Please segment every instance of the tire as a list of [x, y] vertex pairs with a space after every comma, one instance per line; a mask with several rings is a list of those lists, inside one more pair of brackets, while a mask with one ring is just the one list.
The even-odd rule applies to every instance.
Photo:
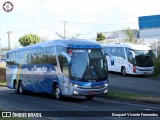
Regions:
[[16, 83], [17, 85], [16, 81], [16, 79], [13, 84], [13, 89], [16, 89]]
[[60, 93], [60, 89], [59, 89], [58, 85], [55, 85], [55, 89], [54, 93], [55, 91], [55, 96], [57, 100], [62, 100], [62, 96], [63, 97]]
[[15, 93], [18, 94], [19, 94], [19, 89], [17, 83], [15, 85]]
[[89, 95], [85, 96], [87, 100], [92, 100], [94, 96], [92, 95]]
[[22, 82], [19, 82], [18, 87], [19, 94], [25, 94], [25, 89], [24, 91]]
[[122, 75], [125, 76], [127, 75], [126, 70], [126, 68], [124, 67], [122, 67], [121, 72]]

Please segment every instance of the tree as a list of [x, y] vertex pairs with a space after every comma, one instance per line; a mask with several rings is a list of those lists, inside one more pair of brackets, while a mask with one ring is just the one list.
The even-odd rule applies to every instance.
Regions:
[[38, 35], [34, 34], [27, 34], [19, 38], [19, 41], [22, 46], [26, 46], [40, 42], [40, 37]]
[[127, 41], [130, 42], [135, 43], [136, 41], [136, 36], [138, 31], [136, 30], [132, 30], [129, 28], [128, 27], [125, 31], [125, 33], [127, 36]]
[[97, 39], [95, 40], [100, 41], [106, 39], [106, 37], [101, 33], [97, 33]]

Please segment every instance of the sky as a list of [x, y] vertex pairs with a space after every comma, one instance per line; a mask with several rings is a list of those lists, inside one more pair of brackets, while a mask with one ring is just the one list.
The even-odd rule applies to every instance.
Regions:
[[7, 31], [12, 31], [11, 36], [11, 40], [12, 46], [20, 47], [19, 42], [18, 43], [19, 38], [29, 33], [36, 34], [42, 38], [49, 40], [59, 39], [60, 38], [56, 33], [63, 35], [64, 33], [64, 21], [65, 23], [66, 35], [69, 39], [76, 36], [79, 35], [78, 38], [83, 39], [96, 39], [97, 32], [109, 32], [128, 28], [133, 29], [138, 29], [138, 17], [141, 16], [155, 15], [160, 14], [160, 6], [159, 8], [160, 0], [8, 0], [13, 3], [14, 7], [12, 11], [8, 13], [3, 10], [2, 6], [7, 0], [0, 0], [0, 31], [1, 47], [7, 47], [8, 44]]

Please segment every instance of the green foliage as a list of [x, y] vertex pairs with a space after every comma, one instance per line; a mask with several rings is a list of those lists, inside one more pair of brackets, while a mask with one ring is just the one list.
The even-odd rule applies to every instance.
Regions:
[[2, 83], [6, 82], [6, 69], [4, 68], [0, 68], [0, 83]]
[[95, 40], [100, 41], [106, 39], [106, 37], [101, 33], [97, 33], [97, 39]]
[[28, 34], [19, 38], [19, 41], [22, 46], [26, 46], [40, 42], [40, 37], [38, 35], [34, 34]]
[[160, 77], [160, 56], [159, 54], [157, 59], [156, 57], [154, 60], [154, 76], [158, 77], [159, 75]]
[[136, 41], [136, 35], [138, 31], [134, 30], [134, 31], [129, 28], [128, 27], [125, 31], [125, 33], [127, 36], [127, 41], [133, 43], [137, 42]]

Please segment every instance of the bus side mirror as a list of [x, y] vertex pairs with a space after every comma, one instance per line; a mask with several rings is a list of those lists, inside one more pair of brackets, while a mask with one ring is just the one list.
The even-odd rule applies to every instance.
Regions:
[[114, 66], [114, 58], [111, 54], [107, 53], [104, 54], [107, 56], [109, 56], [111, 61], [110, 60], [112, 66], [113, 64]]
[[71, 57], [66, 53], [62, 52], [60, 55], [63, 57], [67, 58], [68, 65], [71, 66]]
[[157, 60], [158, 56], [158, 53], [156, 51], [152, 51], [153, 57], [155, 57]]
[[134, 52], [129, 50], [129, 51], [132, 55], [134, 59], [135, 57], [135, 53]]

